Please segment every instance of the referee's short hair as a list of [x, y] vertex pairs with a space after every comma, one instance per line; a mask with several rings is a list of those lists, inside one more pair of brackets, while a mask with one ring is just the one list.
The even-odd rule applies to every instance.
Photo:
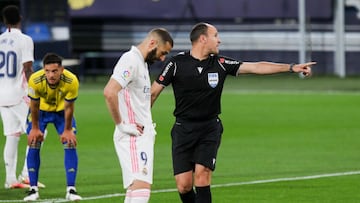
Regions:
[[192, 43], [198, 40], [201, 35], [207, 35], [208, 27], [208, 23], [200, 22], [202, 23], [199, 23], [193, 26], [193, 27], [190, 34], [190, 39], [191, 43]]
[[2, 10], [2, 14], [3, 18], [5, 24], [14, 25], [18, 24], [20, 22], [21, 18], [20, 14], [19, 9], [17, 6], [13, 5], [8, 5]]

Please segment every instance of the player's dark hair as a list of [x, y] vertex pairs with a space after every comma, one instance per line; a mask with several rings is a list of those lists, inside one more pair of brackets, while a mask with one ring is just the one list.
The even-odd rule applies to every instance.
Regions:
[[193, 27], [190, 34], [190, 40], [192, 43], [198, 40], [201, 35], [207, 35], [208, 28], [208, 24], [203, 22], [202, 22], [200, 23], [199, 23], [193, 26]]
[[20, 22], [21, 18], [20, 14], [19, 9], [17, 6], [13, 5], [9, 5], [4, 8], [3, 7], [2, 13], [3, 19], [5, 24], [14, 25], [18, 24]]
[[54, 63], [59, 64], [60, 67], [62, 64], [62, 59], [64, 59], [60, 56], [54, 53], [48, 53], [44, 56], [43, 61], [43, 65], [52, 64]]
[[156, 28], [152, 30], [151, 29], [150, 33], [154, 33], [159, 36], [164, 43], [169, 42], [172, 48], [174, 44], [173, 39], [170, 34], [166, 29], [162, 28]]

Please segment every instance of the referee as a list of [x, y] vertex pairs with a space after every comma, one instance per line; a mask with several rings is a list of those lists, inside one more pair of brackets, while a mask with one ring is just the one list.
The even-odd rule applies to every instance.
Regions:
[[[190, 34], [190, 38], [192, 45], [191, 50], [186, 52], [182, 52], [172, 58], [166, 63], [162, 72], [153, 83], [151, 89], [152, 105], [163, 89], [170, 84], [172, 84], [175, 98], [175, 107], [174, 114], [176, 120], [171, 131], [172, 141], [172, 149], [173, 171], [181, 200], [185, 203], [211, 203], [211, 193], [210, 189], [212, 173], [215, 169], [217, 153], [220, 145], [223, 128], [220, 118], [218, 116], [221, 112], [220, 101], [224, 83], [227, 75], [236, 76], [240, 74], [271, 74], [283, 72], [294, 72], [301, 73], [307, 76], [311, 75], [311, 67], [316, 62], [312, 62], [301, 64], [291, 64], [264, 62], [243, 62], [226, 57], [218, 55], [219, 51], [220, 40], [217, 29], [213, 25], [206, 23], [198, 23], [193, 28]], [[192, 189], [195, 185], [195, 191]]]

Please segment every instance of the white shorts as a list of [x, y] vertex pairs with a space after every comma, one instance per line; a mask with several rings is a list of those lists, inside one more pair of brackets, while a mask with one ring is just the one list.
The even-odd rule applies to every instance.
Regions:
[[133, 182], [135, 180], [140, 180], [152, 184], [153, 176], [154, 147], [156, 133], [153, 125], [146, 125], [143, 132], [142, 136], [132, 136], [125, 134], [120, 134], [116, 127], [113, 138], [116, 151], [120, 164], [122, 170], [123, 184], [125, 189], [129, 187]]
[[28, 105], [23, 101], [22, 100], [19, 104], [12, 106], [0, 106], [0, 112], [3, 124], [3, 132], [5, 136], [12, 135], [19, 135], [25, 133], [26, 127], [26, 121], [29, 109]]

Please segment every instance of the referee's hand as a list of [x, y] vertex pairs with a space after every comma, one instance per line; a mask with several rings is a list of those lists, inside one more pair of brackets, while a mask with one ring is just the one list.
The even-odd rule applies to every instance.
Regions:
[[298, 64], [294, 64], [293, 69], [294, 72], [299, 72], [303, 74], [303, 75], [307, 77], [312, 75], [312, 71], [311, 67], [317, 64], [315, 63], [317, 62], [307, 62], [309, 63]]

